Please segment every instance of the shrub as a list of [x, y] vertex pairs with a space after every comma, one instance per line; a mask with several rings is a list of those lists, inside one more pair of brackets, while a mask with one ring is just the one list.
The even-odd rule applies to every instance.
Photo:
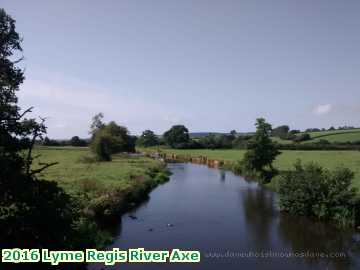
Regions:
[[352, 180], [354, 176], [353, 172], [346, 168], [338, 168], [333, 171], [329, 171], [314, 163], [310, 163], [303, 166], [299, 160], [294, 166], [296, 170], [283, 173], [279, 182], [280, 208], [284, 211], [288, 212], [292, 214], [316, 217], [323, 220], [333, 220], [341, 226], [355, 225], [359, 202], [359, 198], [357, 198], [357, 190], [352, 187]]
[[80, 147], [82, 147], [87, 146], [87, 142], [85, 140], [81, 139], [77, 136], [75, 136], [71, 138], [69, 143], [70, 143], [71, 146]]
[[311, 140], [311, 138], [310, 134], [306, 133], [302, 133], [304, 134], [301, 134], [297, 136], [292, 140], [295, 142], [301, 142]]
[[317, 143], [317, 144], [324, 145], [329, 145], [330, 143], [328, 140], [324, 139], [320, 139]]
[[91, 144], [91, 149], [96, 156], [99, 161], [111, 161], [111, 150], [112, 139], [109, 135], [102, 132], [98, 132], [95, 137]]

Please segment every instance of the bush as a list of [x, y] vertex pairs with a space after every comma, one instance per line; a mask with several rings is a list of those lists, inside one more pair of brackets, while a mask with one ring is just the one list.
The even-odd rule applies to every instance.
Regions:
[[322, 145], [329, 145], [330, 143], [328, 140], [324, 139], [320, 139], [317, 143], [316, 141], [317, 144]]
[[338, 168], [331, 172], [314, 163], [310, 163], [303, 166], [299, 160], [295, 165], [295, 170], [283, 173], [279, 182], [280, 208], [284, 211], [288, 212], [292, 214], [316, 217], [322, 220], [333, 220], [342, 227], [357, 224], [356, 219], [359, 202], [359, 198], [357, 198], [357, 189], [352, 187], [352, 180], [354, 176], [353, 172], [346, 168]]
[[99, 161], [111, 161], [111, 153], [112, 155], [111, 148], [112, 141], [111, 136], [110, 136], [101, 132], [97, 133], [92, 143], [91, 144], [91, 149], [92, 151], [96, 156]]
[[71, 138], [69, 143], [71, 146], [78, 147], [83, 147], [87, 146], [87, 142], [85, 140], [81, 139], [77, 136], [75, 136]]
[[304, 134], [301, 134], [297, 136], [292, 140], [295, 142], [301, 142], [311, 140], [311, 138], [310, 134], [306, 133], [302, 133]]

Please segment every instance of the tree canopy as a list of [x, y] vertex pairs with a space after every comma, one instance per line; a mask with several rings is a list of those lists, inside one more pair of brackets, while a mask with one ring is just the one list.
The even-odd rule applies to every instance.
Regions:
[[0, 8], [0, 191], [0, 233], [1, 245], [9, 248], [14, 247], [40, 248], [38, 247], [57, 248], [66, 247], [66, 242], [71, 231], [72, 217], [69, 198], [55, 182], [50, 181], [38, 180], [37, 176], [39, 172], [54, 164], [42, 164], [36, 169], [32, 168], [33, 158], [32, 151], [36, 140], [42, 139], [46, 129], [43, 119], [39, 123], [34, 119], [25, 118], [32, 108], [22, 111], [18, 105], [18, 99], [16, 94], [24, 80], [24, 73], [17, 65], [23, 58], [18, 59], [14, 58], [22, 53], [21, 40], [15, 28], [15, 21], [4, 10]]
[[174, 148], [176, 148], [180, 147], [185, 144], [189, 143], [190, 139], [188, 130], [185, 126], [181, 125], [174, 125], [167, 131], [163, 135], [165, 143]]
[[154, 146], [159, 144], [159, 139], [155, 134], [153, 131], [149, 130], [145, 130], [139, 138], [137, 142], [138, 145], [145, 147], [149, 147]]
[[[93, 128], [94, 125], [91, 126], [93, 133], [93, 138], [91, 144], [91, 150], [95, 153], [99, 160], [104, 161], [110, 161], [112, 154], [123, 152], [135, 152], [135, 140], [133, 136], [130, 136], [129, 132], [126, 127], [118, 125], [116, 122], [112, 121], [107, 124], [100, 121], [102, 123]], [[101, 114], [97, 114], [93, 119], [94, 119], [93, 123], [99, 120], [96, 118]]]

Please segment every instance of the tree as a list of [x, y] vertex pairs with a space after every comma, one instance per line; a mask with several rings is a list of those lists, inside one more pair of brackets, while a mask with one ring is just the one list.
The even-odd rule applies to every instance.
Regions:
[[153, 131], [149, 130], [145, 130], [139, 138], [138, 141], [138, 143], [140, 146], [147, 147], [158, 145], [159, 145], [159, 140], [157, 136], [155, 135]]
[[90, 126], [90, 130], [89, 134], [91, 134], [93, 138], [94, 137], [97, 131], [101, 130], [105, 125], [102, 120], [104, 117], [103, 113], [99, 112], [101, 113], [96, 114], [92, 119], [92, 122]]
[[22, 52], [20, 37], [15, 28], [15, 21], [4, 10], [0, 8], [0, 191], [0, 233], [1, 245], [10, 248], [40, 248], [44, 247], [51, 248], [65, 248], [71, 232], [72, 216], [69, 196], [52, 181], [38, 180], [37, 174], [55, 163], [47, 164], [39, 163], [40, 167], [36, 169], [32, 168], [33, 157], [32, 152], [34, 144], [38, 139], [42, 139], [46, 131], [43, 119], [39, 124], [35, 119], [24, 118], [33, 108], [22, 111], [18, 105], [18, 99], [16, 95], [24, 79], [23, 71], [17, 65], [22, 59], [14, 59], [16, 55]]
[[256, 133], [248, 143], [248, 149], [244, 157], [244, 165], [246, 170], [249, 171], [260, 172], [261, 176], [267, 178], [263, 180], [269, 180], [267, 175], [271, 176], [275, 171], [272, 164], [276, 157], [280, 153], [277, 148], [275, 143], [271, 140], [270, 136], [272, 131], [272, 128], [270, 124], [266, 122], [264, 118], [258, 118], [256, 124]]
[[311, 138], [310, 134], [306, 133], [303, 133], [297, 136], [292, 140], [295, 142], [301, 142], [311, 140]]
[[77, 136], [73, 136], [70, 140], [70, 145], [72, 146], [79, 147], [86, 146], [87, 144], [87, 142], [86, 141], [81, 139]]
[[123, 152], [135, 152], [135, 142], [133, 137], [129, 135], [127, 128], [122, 126], [117, 125], [116, 122], [113, 121], [107, 124], [102, 124], [100, 128], [94, 133], [94, 136], [90, 146], [92, 151], [96, 154], [99, 160], [104, 161], [110, 161], [112, 154]]
[[277, 127], [272, 130], [272, 136], [281, 137], [279, 138], [285, 137], [288, 133], [290, 129], [288, 125], [282, 125]]
[[189, 143], [190, 140], [189, 133], [188, 129], [185, 126], [181, 125], [173, 125], [170, 130], [166, 131], [163, 136], [166, 144], [167, 144], [173, 148], [181, 147], [183, 145]]

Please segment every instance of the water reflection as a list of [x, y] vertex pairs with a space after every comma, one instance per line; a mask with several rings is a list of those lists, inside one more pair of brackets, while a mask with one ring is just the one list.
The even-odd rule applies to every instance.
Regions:
[[220, 175], [220, 179], [223, 183], [225, 181], [226, 177], [226, 171], [222, 169], [219, 170]]
[[268, 246], [268, 243], [271, 242], [271, 229], [274, 224], [278, 215], [278, 213], [273, 206], [274, 202], [274, 193], [268, 191], [264, 189], [255, 187], [256, 188], [249, 188], [242, 190], [239, 195], [242, 201], [244, 208], [244, 215], [246, 219], [246, 229], [250, 231], [254, 235], [256, 239], [255, 240], [257, 244], [257, 249], [260, 250]]
[[[121, 247], [122, 249], [142, 247], [149, 250], [169, 250], [174, 248], [199, 250], [204, 254], [208, 252], [217, 252], [224, 254], [229, 251], [238, 252], [260, 252], [264, 251], [285, 252], [322, 252], [328, 254], [332, 252], [344, 252], [348, 257], [343, 259], [335, 258], [270, 258], [266, 259], [248, 258], [202, 258], [200, 265], [180, 264], [160, 264], [138, 265], [130, 264], [110, 266], [98, 265], [91, 265], [88, 269], [174, 269], [178, 270], [191, 269], [228, 270], [249, 269], [290, 269], [294, 270], [311, 269], [360, 269], [359, 254], [355, 252], [354, 240], [357, 236], [352, 232], [343, 232], [327, 224], [317, 222], [307, 219], [280, 214], [277, 205], [277, 195], [270, 191], [259, 186], [256, 182], [244, 179], [229, 172], [215, 169], [210, 169], [205, 166], [190, 164], [171, 164], [169, 167], [173, 174], [169, 182], [155, 189], [150, 195], [150, 199], [138, 208], [123, 216], [119, 223], [118, 232], [118, 237], [111, 247]], [[169, 227], [168, 223], [175, 224]]]
[[303, 259], [310, 265], [317, 264], [321, 261], [325, 261], [325, 264], [332, 269], [348, 269], [353, 262], [349, 253], [355, 243], [352, 239], [351, 232], [342, 231], [328, 224], [313, 221], [305, 217], [296, 217], [285, 214], [281, 214], [278, 227], [279, 235], [284, 242], [289, 244], [293, 252], [300, 253], [305, 252], [310, 253], [324, 253], [324, 256], [338, 256], [331, 258], [322, 258], [318, 256], [307, 256]]

